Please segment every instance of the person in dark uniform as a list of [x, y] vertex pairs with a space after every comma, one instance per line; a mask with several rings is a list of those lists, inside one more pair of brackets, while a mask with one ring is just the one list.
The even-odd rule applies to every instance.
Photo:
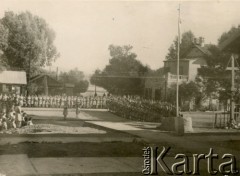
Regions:
[[63, 111], [64, 119], [65, 121], [67, 119], [68, 111], [68, 107], [66, 102], [64, 105]]

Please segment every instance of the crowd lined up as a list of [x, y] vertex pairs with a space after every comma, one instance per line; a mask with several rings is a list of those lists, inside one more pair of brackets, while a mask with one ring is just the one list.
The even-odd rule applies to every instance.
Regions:
[[31, 95], [27, 96], [17, 95], [11, 95], [3, 94], [5, 95], [0, 94], [0, 102], [6, 104], [10, 102], [10, 101], [14, 101], [18, 106], [25, 107], [34, 107], [55, 108], [62, 108], [67, 105], [69, 109], [70, 108], [76, 108], [76, 105], [81, 108], [106, 108], [106, 102], [107, 98], [106, 95], [100, 96], [90, 96], [86, 97], [80, 96], [52, 96], [43, 96]]
[[64, 108], [64, 119], [67, 114], [67, 108], [76, 108], [76, 114], [80, 108], [105, 108], [119, 116], [130, 119], [135, 120], [142, 121], [161, 122], [163, 117], [172, 117], [176, 115], [176, 111], [175, 106], [168, 103], [156, 101], [141, 99], [140, 97], [128, 96], [121, 97], [117, 96], [106, 96], [105, 94], [102, 96], [90, 96], [86, 97], [80, 96], [36, 96], [38, 95], [30, 96], [26, 96], [11, 94], [0, 94], [0, 130], [12, 128], [19, 128], [28, 125], [32, 125], [32, 118], [27, 115], [26, 113], [21, 110], [21, 107], [33, 107], [56, 108]]
[[162, 118], [165, 117], [171, 117], [176, 116], [176, 107], [171, 104], [163, 102], [148, 100], [138, 98], [126, 97], [113, 97], [113, 96], [107, 99], [107, 106], [111, 112], [112, 112], [119, 116], [130, 119], [143, 121], [160, 122], [161, 122]]
[[12, 106], [6, 106], [2, 104], [1, 103], [0, 121], [0, 131], [3, 130], [7, 130], [13, 128], [20, 128], [24, 126], [33, 125], [32, 118], [33, 117], [29, 117], [25, 112], [21, 110], [21, 107], [13, 104]]

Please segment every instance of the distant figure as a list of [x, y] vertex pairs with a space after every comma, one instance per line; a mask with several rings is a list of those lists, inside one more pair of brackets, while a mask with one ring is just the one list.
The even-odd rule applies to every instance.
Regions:
[[65, 105], [63, 110], [64, 120], [66, 120], [68, 113], [68, 107], [66, 106]]
[[76, 108], [76, 117], [77, 119], [80, 112], [79, 105], [77, 103]]

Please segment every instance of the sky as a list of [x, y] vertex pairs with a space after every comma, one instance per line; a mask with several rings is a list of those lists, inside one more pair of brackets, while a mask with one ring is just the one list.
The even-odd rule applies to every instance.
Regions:
[[164, 60], [169, 48], [177, 34], [178, 16], [178, 7], [180, 2], [181, 10], [181, 33], [190, 30], [198, 37], [202, 35], [205, 39], [205, 43], [209, 43], [216, 44], [218, 39], [222, 33], [227, 31], [233, 26], [238, 26], [240, 23], [240, 12], [239, 14], [240, 1], [166, 1], [102, 1], [58, 0], [0, 0], [0, 19], [4, 16], [4, 11], [12, 11], [16, 13], [29, 11], [33, 14], [44, 18], [51, 28], [55, 31], [56, 35], [55, 44], [61, 56], [56, 61], [51, 68], [52, 70], [58, 67], [60, 71], [66, 71], [70, 69], [77, 68], [82, 71], [87, 75], [91, 74], [97, 69], [103, 69], [109, 62], [110, 57], [108, 47], [110, 44], [119, 45], [132, 45], [138, 60], [154, 69], [162, 67]]

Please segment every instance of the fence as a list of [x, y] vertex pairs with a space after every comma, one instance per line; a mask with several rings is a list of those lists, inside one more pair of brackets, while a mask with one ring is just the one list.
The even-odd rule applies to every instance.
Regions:
[[[220, 113], [216, 113], [215, 116], [215, 120], [214, 127], [217, 128], [223, 128], [231, 126], [230, 122], [231, 118], [229, 117], [231, 117], [230, 112], [222, 112]], [[234, 120], [236, 124], [240, 123], [240, 112], [235, 112], [234, 115], [233, 121]]]

